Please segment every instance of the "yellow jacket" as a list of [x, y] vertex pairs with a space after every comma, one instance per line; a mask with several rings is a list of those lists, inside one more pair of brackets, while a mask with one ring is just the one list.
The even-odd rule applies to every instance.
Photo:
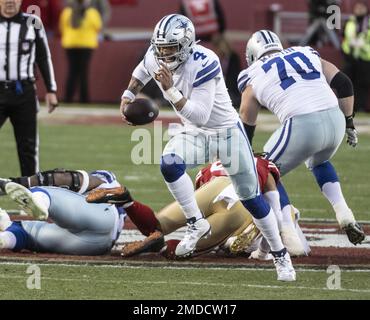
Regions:
[[73, 28], [71, 23], [72, 15], [72, 8], [67, 7], [62, 11], [59, 23], [59, 27], [62, 35], [62, 47], [67, 49], [76, 48], [88, 48], [93, 49], [98, 47], [98, 36], [100, 31], [102, 27], [102, 20], [100, 15], [98, 11], [94, 8], [90, 8], [86, 10], [85, 15], [79, 28]]
[[[354, 58], [359, 59], [366, 61], [370, 61], [370, 18], [368, 28], [366, 32], [357, 33], [357, 25], [355, 17], [351, 16], [347, 22], [344, 28], [344, 38], [342, 44], [342, 49], [344, 53], [348, 55], [352, 55]], [[354, 47], [356, 41], [362, 44]]]

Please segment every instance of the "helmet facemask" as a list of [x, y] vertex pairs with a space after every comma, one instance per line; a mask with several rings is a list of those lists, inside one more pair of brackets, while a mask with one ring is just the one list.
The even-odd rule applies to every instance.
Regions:
[[[157, 62], [160, 66], [163, 62], [171, 71], [176, 69], [183, 61], [181, 58], [182, 55], [181, 50], [181, 45], [177, 43], [175, 44], [167, 44], [159, 45], [153, 44], [154, 51], [154, 55]], [[171, 53], [166, 53], [166, 49]]]

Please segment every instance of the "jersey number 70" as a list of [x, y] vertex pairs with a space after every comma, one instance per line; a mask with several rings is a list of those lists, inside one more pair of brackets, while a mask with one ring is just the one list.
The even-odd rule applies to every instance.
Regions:
[[[285, 90], [296, 82], [296, 81], [292, 76], [288, 76], [286, 69], [285, 60], [289, 63], [302, 78], [306, 80], [312, 80], [320, 78], [320, 72], [317, 70], [315, 68], [311, 62], [303, 53], [299, 52], [294, 52], [294, 53], [281, 57], [276, 57], [270, 60], [262, 65], [262, 69], [267, 73], [271, 69], [273, 64], [276, 64], [281, 82], [280, 87]], [[312, 71], [308, 72], [302, 68], [296, 60], [298, 58]]]

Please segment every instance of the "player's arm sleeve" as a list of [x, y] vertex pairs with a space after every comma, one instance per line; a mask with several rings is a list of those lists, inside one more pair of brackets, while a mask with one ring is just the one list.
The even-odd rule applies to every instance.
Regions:
[[249, 142], [252, 144], [253, 139], [256, 126], [257, 115], [260, 108], [260, 104], [255, 97], [251, 84], [251, 78], [247, 72], [247, 70], [244, 70], [239, 74], [237, 82], [238, 84], [238, 89], [242, 96], [241, 103], [239, 111], [242, 122], [243, 122], [244, 128], [247, 134]]
[[243, 93], [245, 89], [250, 83], [251, 78], [250, 77], [246, 71], [247, 70], [243, 70], [239, 75], [237, 81], [238, 89], [241, 95]]
[[36, 34], [36, 38], [35, 42], [36, 44], [36, 62], [39, 68], [44, 80], [46, 88], [47, 88], [47, 92], [57, 92], [57, 87], [50, 51], [46, 34], [44, 27], [40, 18], [35, 17], [40, 27], [35, 29]]
[[197, 125], [205, 125], [209, 120], [212, 109], [214, 102], [216, 90], [216, 79], [212, 79], [209, 81], [205, 82], [193, 89], [190, 99], [187, 100], [183, 108], [179, 112], [182, 116]]
[[144, 60], [142, 60], [133, 71], [132, 76], [133, 77], [138, 80], [144, 85], [145, 85], [150, 81], [151, 77], [151, 76], [148, 71], [145, 67], [144, 62]]
[[330, 87], [334, 89], [338, 98], [340, 108], [346, 117], [352, 117], [354, 108], [354, 93], [353, 86], [352, 82], [348, 76], [341, 71], [333, 64], [323, 59], [321, 59], [322, 66], [324, 74], [328, 83]]

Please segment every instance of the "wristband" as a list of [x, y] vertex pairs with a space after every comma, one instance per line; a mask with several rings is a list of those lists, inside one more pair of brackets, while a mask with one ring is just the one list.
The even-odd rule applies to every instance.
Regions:
[[346, 123], [346, 128], [350, 128], [353, 129], [355, 128], [354, 125], [353, 121], [354, 115], [349, 115], [351, 116], [347, 116], [345, 117]]
[[129, 90], [125, 90], [122, 95], [121, 98], [121, 99], [126, 98], [127, 98], [131, 101], [134, 101], [136, 97], [134, 93], [133, 93]]
[[171, 103], [175, 104], [179, 102], [183, 97], [182, 93], [175, 87], [171, 87], [170, 89], [166, 90], [164, 95], [166, 99], [170, 101]]
[[248, 139], [251, 145], [252, 145], [252, 141], [253, 139], [256, 126], [251, 126], [245, 123], [243, 123], [245, 131], [246, 131]]

